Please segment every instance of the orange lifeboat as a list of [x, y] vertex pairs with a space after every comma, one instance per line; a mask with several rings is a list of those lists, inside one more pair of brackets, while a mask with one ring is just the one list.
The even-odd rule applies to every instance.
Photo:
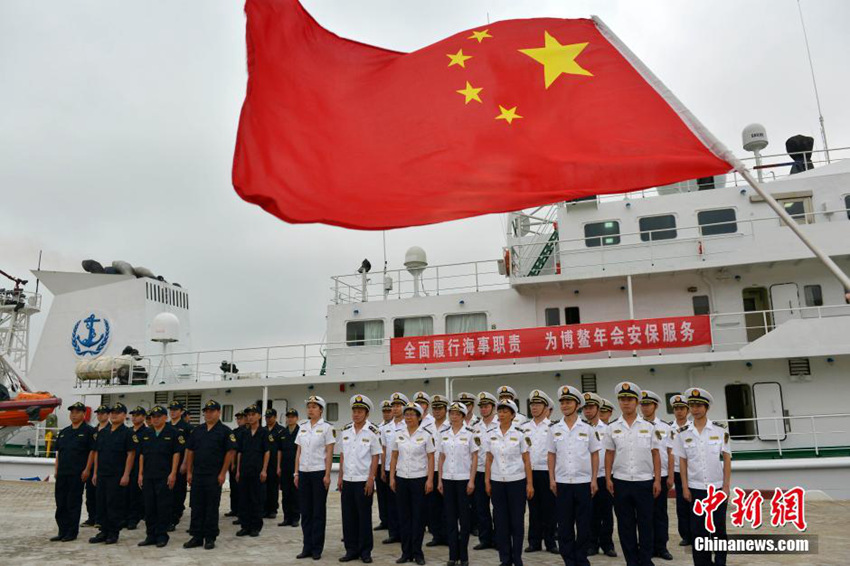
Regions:
[[33, 422], [40, 422], [47, 418], [62, 403], [61, 399], [47, 392], [28, 392], [22, 391], [13, 399], [0, 402], [0, 426], [25, 426]]

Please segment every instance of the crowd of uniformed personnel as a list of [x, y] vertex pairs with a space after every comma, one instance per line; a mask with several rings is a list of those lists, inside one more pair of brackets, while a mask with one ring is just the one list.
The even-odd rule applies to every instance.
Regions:
[[[374, 403], [363, 394], [350, 397], [351, 421], [339, 431], [323, 419], [326, 403], [321, 396], [306, 399], [307, 418], [299, 422], [297, 410], [287, 409], [285, 426], [278, 423], [275, 409], [265, 410], [265, 425], [255, 404], [237, 413], [235, 430], [221, 423], [221, 405], [212, 399], [203, 406], [203, 423], [191, 426], [181, 403], [130, 410], [131, 426], [126, 425], [127, 406], [97, 407], [97, 427], [85, 423], [86, 406], [78, 402], [69, 407], [71, 424], [57, 435], [55, 481], [57, 535], [51, 541], [72, 541], [78, 537], [84, 490], [88, 518], [82, 525], [99, 529], [89, 543], [115, 544], [121, 530], [135, 530], [144, 519], [146, 536], [137, 545], [164, 547], [182, 519], [188, 485], [190, 489], [190, 537], [182, 547], [213, 549], [219, 534], [220, 500], [225, 479], [230, 478], [230, 516], [240, 528], [235, 536], [258, 537], [265, 519], [276, 519], [280, 501], [284, 518], [277, 526], [301, 527], [302, 550], [296, 557], [320, 560], [324, 549], [327, 501], [335, 444], [340, 444], [337, 489], [341, 494], [342, 533], [345, 553], [338, 561], [372, 563], [373, 531], [388, 531], [382, 543], [402, 545], [397, 563], [425, 564], [424, 547], [449, 546], [448, 566], [468, 566], [470, 536], [479, 538], [472, 550], [497, 548], [500, 566], [523, 566], [523, 553], [546, 552], [560, 555], [566, 565], [588, 565], [588, 557], [601, 553], [616, 558], [612, 534], [615, 515], [620, 543], [627, 565], [650, 566], [653, 558], [673, 559], [668, 550], [667, 494], [675, 487], [679, 546], [691, 546], [695, 537], [708, 537], [703, 520], [691, 511], [692, 502], [706, 497], [708, 485], [729, 492], [730, 472], [729, 435], [721, 425], [706, 418], [713, 398], [706, 390], [693, 387], [670, 398], [676, 422], [667, 424], [655, 414], [663, 401], [657, 394], [624, 380], [615, 387], [621, 417], [611, 420], [615, 405], [593, 392], [582, 392], [568, 384], [557, 389], [557, 402], [540, 389], [528, 396], [530, 418], [519, 412], [517, 391], [505, 384], [494, 393], [460, 393], [455, 400], [419, 391], [410, 398], [398, 391], [381, 403], [381, 424], [370, 422]], [[694, 565], [725, 564], [725, 555], [692, 549]], [[716, 537], [725, 537], [725, 504], [715, 511]], [[373, 528], [372, 503], [377, 492], [379, 524]], [[526, 508], [529, 513], [527, 538], [525, 531]], [[433, 538], [423, 545], [426, 530]]]

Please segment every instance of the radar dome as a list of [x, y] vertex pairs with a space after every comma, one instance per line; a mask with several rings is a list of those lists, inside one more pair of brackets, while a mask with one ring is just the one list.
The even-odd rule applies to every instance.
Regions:
[[164, 312], [157, 315], [151, 324], [151, 340], [155, 342], [166, 343], [177, 342], [179, 339], [180, 323], [178, 317], [172, 313]]
[[421, 247], [413, 246], [406, 251], [404, 264], [407, 269], [424, 269], [428, 265], [425, 251]]
[[755, 123], [747, 126], [743, 129], [742, 136], [742, 142], [744, 150], [753, 152], [762, 150], [768, 146], [768, 138], [765, 127], [760, 124]]

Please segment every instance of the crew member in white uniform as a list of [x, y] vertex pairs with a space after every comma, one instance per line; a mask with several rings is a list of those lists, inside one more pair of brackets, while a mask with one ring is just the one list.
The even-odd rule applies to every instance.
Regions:
[[[428, 547], [443, 546], [447, 544], [443, 495], [435, 488], [428, 496], [428, 512], [427, 523], [428, 529], [432, 535], [432, 540], [425, 544]], [[431, 411], [434, 420], [430, 426], [433, 431], [436, 448], [435, 454], [439, 454], [442, 431], [450, 426], [447, 419], [448, 400], [444, 395], [435, 394], [431, 398]], [[438, 485], [439, 479], [437, 471], [438, 456], [435, 456], [435, 470], [434, 485]]]
[[[476, 401], [476, 396], [468, 392], [462, 392], [457, 395], [457, 400], [465, 406], [467, 410], [467, 414], [464, 418], [465, 425], [474, 429], [481, 418], [475, 415], [474, 409]], [[476, 506], [476, 498], [474, 495], [468, 498], [470, 509], [470, 533], [474, 536], [478, 536], [478, 526]], [[473, 482], [475, 478], [473, 475]]]
[[423, 391], [419, 391], [414, 394], [413, 401], [417, 403], [422, 409], [423, 413], [421, 426], [430, 428], [434, 435], [437, 431], [433, 428], [434, 418], [429, 412], [432, 403], [430, 395]]
[[422, 548], [427, 510], [426, 505], [426, 497], [433, 489], [434, 455], [436, 444], [432, 433], [421, 425], [422, 415], [422, 408], [419, 404], [411, 402], [404, 406], [404, 426], [397, 432], [392, 442], [392, 454], [390, 478], [391, 488], [395, 491], [398, 507], [402, 548], [402, 554], [396, 562], [400, 564], [413, 561], [417, 564], [426, 564]]
[[382, 459], [383, 463], [382, 472], [383, 479], [386, 483], [388, 490], [388, 537], [382, 541], [382, 544], [393, 544], [401, 541], [399, 525], [398, 509], [395, 492], [390, 487], [390, 468], [392, 457], [392, 442], [397, 432], [404, 427], [403, 410], [409, 401], [406, 395], [400, 392], [395, 392], [390, 396], [393, 420], [382, 428], [381, 444], [383, 452]]
[[[675, 441], [674, 453], [679, 459], [684, 498], [692, 507], [694, 500], [707, 498], [709, 485], [724, 492], [728, 498], [712, 513], [716, 532], [710, 535], [705, 527], [705, 518], [691, 512], [691, 530], [694, 541], [699, 538], [726, 539], [726, 512], [730, 488], [731, 474], [731, 454], [729, 432], [721, 425], [706, 418], [713, 399], [711, 394], [704, 389], [694, 387], [686, 390], [683, 394], [687, 400], [693, 421], [678, 431]], [[726, 552], [716, 552], [712, 562], [712, 552], [697, 551], [697, 545], [695, 541], [692, 547], [694, 566], [726, 566]]]
[[545, 543], [546, 550], [554, 554], [559, 552], [555, 540], [555, 495], [549, 489], [548, 448], [548, 439], [551, 422], [549, 418], [549, 410], [552, 404], [549, 397], [543, 391], [534, 389], [529, 396], [531, 419], [519, 427], [531, 440], [531, 446], [529, 450], [532, 472], [535, 497], [528, 501], [529, 521], [527, 554], [540, 551]]
[[470, 532], [470, 500], [475, 488], [475, 478], [480, 440], [476, 435], [474, 430], [465, 423], [467, 408], [462, 402], [453, 402], [449, 408], [449, 424], [442, 428], [439, 444], [438, 490], [444, 497], [445, 518], [447, 542], [449, 547], [449, 560], [446, 566], [469, 566], [468, 547]]
[[673, 479], [672, 475], [674, 456], [673, 458], [672, 435], [673, 430], [670, 423], [661, 420], [657, 415], [657, 410], [661, 403], [661, 398], [652, 391], [644, 389], [641, 396], [640, 407], [643, 418], [655, 425], [656, 435], [661, 437], [659, 449], [661, 468], [661, 493], [654, 498], [653, 517], [653, 556], [667, 561], [674, 559], [667, 548], [669, 524], [667, 508], [667, 496], [673, 485]]
[[566, 385], [559, 388], [558, 395], [563, 419], [550, 427], [547, 443], [547, 463], [549, 479], [549, 491], [557, 497], [556, 507], [560, 553], [566, 566], [589, 566], [587, 548], [590, 537], [592, 506], [592, 500], [598, 489], [596, 478], [598, 471], [601, 442], [596, 428], [579, 418], [579, 411], [584, 404], [584, 396], [576, 387]]
[[600, 407], [600, 411], [599, 413], [600, 419], [604, 424], [609, 425], [613, 416], [614, 406], [612, 402], [604, 398], [603, 397], [603, 402]]
[[[379, 465], [379, 470], [376, 479], [376, 486], [379, 514], [379, 524], [375, 527], [375, 531], [387, 530], [389, 521], [388, 517], [387, 494], [390, 490], [388, 484], [383, 477], [384, 462], [382, 453]], [[383, 427], [393, 421], [391, 400], [387, 399], [381, 402], [382, 416], [382, 422], [377, 425], [379, 432], [379, 437], [383, 438]]]
[[[681, 479], [679, 458], [674, 455], [674, 483], [676, 494], [676, 504], [677, 524], [678, 532], [681, 539], [678, 546], [686, 546], [690, 545], [693, 538], [690, 531], [690, 506], [683, 496], [683, 488]], [[677, 431], [690, 424], [691, 420], [689, 413], [689, 409], [686, 398], [680, 394], [676, 394], [671, 397], [670, 402], [673, 409], [675, 420], [673, 424], [672, 443], [675, 449], [675, 439]]]
[[627, 564], [638, 566], [652, 566], [653, 542], [652, 513], [654, 498], [661, 493], [661, 468], [659, 452], [661, 437], [656, 435], [655, 427], [640, 416], [637, 403], [641, 397], [641, 390], [636, 384], [626, 381], [618, 384], [615, 389], [622, 415], [609, 425], [609, 434], [605, 437], [606, 487], [613, 495], [619, 538]]
[[533, 477], [528, 451], [531, 445], [531, 439], [513, 422], [518, 409], [512, 400], [505, 399], [498, 402], [497, 410], [499, 425], [488, 432], [488, 451], [485, 468], [485, 486], [492, 499], [495, 522], [495, 532], [501, 565], [523, 566], [522, 556], [524, 533], [524, 517], [527, 500], [534, 497]]
[[[518, 409], [518, 395], [516, 391], [512, 386], [504, 385], [498, 388], [498, 397], [499, 401], [506, 400], [512, 400]], [[518, 410], [514, 418], [514, 422], [519, 425], [523, 424], [529, 419]]]
[[[592, 556], [597, 555], [600, 551], [610, 557], [617, 557], [613, 541], [613, 497], [607, 489], [605, 481], [605, 471], [604, 460], [605, 450], [603, 447], [599, 453], [599, 464], [596, 478], [597, 490], [592, 499], [592, 508], [590, 534], [587, 555]], [[600, 410], [604, 402], [603, 398], [594, 392], [584, 392], [583, 396], [584, 400], [583, 412], [585, 421], [595, 429], [599, 437], [601, 447], [607, 434], [608, 426], [600, 418]]]
[[371, 553], [373, 548], [372, 521], [372, 504], [375, 479], [379, 464], [379, 459], [382, 452], [378, 428], [367, 420], [372, 408], [372, 402], [367, 396], [357, 394], [350, 398], [352, 421], [343, 428], [340, 451], [338, 489], [341, 493], [341, 505], [343, 538], [345, 553], [340, 562], [360, 560], [365, 563], [372, 563]]
[[296, 558], [311, 557], [315, 560], [320, 560], [324, 545], [326, 525], [327, 495], [331, 477], [331, 469], [336, 433], [332, 425], [323, 420], [323, 412], [326, 406], [325, 400], [318, 396], [310, 396], [306, 401], [308, 419], [299, 423], [299, 433], [295, 440], [296, 448], [294, 483], [298, 491], [303, 539], [302, 551]]
[[474, 493], [479, 543], [473, 547], [473, 551], [494, 548], [494, 530], [490, 495], [486, 489], [485, 482], [485, 473], [486, 455], [488, 451], [490, 434], [498, 425], [496, 418], [496, 406], [499, 400], [490, 392], [480, 392], [478, 396], [478, 403], [480, 419], [474, 429], [480, 442], [479, 449], [479, 455], [475, 480], [476, 488]]

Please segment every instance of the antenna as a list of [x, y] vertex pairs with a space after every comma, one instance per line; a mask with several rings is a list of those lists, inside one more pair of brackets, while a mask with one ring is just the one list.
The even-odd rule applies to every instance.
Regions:
[[[44, 250], [39, 250], [38, 266], [37, 269], [39, 271], [41, 270], [42, 256], [42, 251]], [[36, 282], [35, 294], [37, 295], [38, 293], [39, 285], [40, 281], [37, 277]]]
[[820, 128], [826, 160], [829, 165], [830, 159], [829, 151], [825, 129], [824, 119], [819, 98], [819, 93], [817, 85], [810, 48], [800, 0], [797, 0], [801, 26], [803, 31], [807, 54], [809, 63], [813, 86], [819, 117]]

